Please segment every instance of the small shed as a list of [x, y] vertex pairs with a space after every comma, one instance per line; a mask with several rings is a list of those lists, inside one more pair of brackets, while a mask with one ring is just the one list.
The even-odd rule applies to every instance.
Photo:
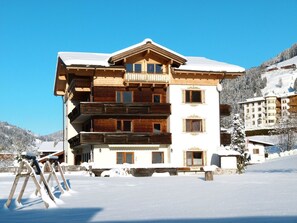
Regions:
[[220, 168], [223, 169], [229, 169], [234, 170], [232, 169], [237, 169], [237, 157], [241, 155], [240, 154], [238, 151], [223, 149], [225, 148], [222, 148], [218, 150], [218, 153], [217, 153], [220, 159]]
[[274, 145], [277, 143], [273, 143], [275, 137], [271, 136], [252, 136], [247, 138], [248, 151], [250, 156], [250, 163], [260, 163], [265, 162], [265, 147]]

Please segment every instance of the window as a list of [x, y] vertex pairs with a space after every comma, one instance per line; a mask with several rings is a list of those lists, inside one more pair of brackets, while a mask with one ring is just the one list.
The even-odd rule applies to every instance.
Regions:
[[160, 64], [155, 64], [155, 72], [158, 73], [162, 73], [162, 65]]
[[141, 72], [142, 71], [142, 67], [141, 64], [134, 64], [134, 72]]
[[186, 90], [185, 93], [185, 102], [188, 103], [201, 103], [203, 102], [202, 97], [202, 91], [200, 90]]
[[161, 95], [159, 94], [153, 94], [152, 98], [153, 96], [153, 103], [161, 103]]
[[90, 152], [86, 153], [83, 153], [82, 156], [82, 160], [80, 161], [85, 162], [89, 162], [91, 157], [91, 156]]
[[126, 72], [133, 72], [133, 64], [127, 64], [125, 65], [126, 67]]
[[164, 153], [162, 152], [152, 152], [152, 163], [164, 163]]
[[260, 153], [259, 149], [253, 149], [253, 154], [259, 154]]
[[118, 164], [122, 164], [126, 163], [133, 164], [134, 162], [134, 152], [117, 152], [117, 158], [116, 163]]
[[140, 64], [127, 64], [125, 65], [126, 69], [126, 72], [142, 72], [142, 65]]
[[150, 73], [162, 73], [162, 65], [160, 64], [147, 64], [147, 72]]
[[154, 123], [153, 126], [153, 132], [156, 133], [160, 133], [161, 131], [161, 124], [159, 123]]
[[131, 132], [132, 130], [132, 121], [128, 120], [117, 120], [117, 131], [122, 131]]
[[126, 91], [117, 91], [116, 94], [116, 102], [119, 103], [132, 103], [132, 92]]
[[186, 119], [186, 132], [203, 132], [203, 120], [201, 119]]
[[203, 166], [203, 152], [199, 151], [187, 151], [186, 154], [186, 162], [187, 166]]

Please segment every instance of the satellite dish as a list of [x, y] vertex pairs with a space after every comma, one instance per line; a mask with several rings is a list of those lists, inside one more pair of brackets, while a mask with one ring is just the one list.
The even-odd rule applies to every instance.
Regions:
[[216, 87], [217, 91], [220, 92], [222, 91], [222, 86], [219, 82]]

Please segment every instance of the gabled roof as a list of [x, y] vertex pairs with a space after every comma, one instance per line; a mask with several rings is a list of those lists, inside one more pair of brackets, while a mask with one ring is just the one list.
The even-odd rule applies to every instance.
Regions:
[[189, 73], [205, 73], [219, 75], [229, 78], [233, 78], [242, 75], [245, 70], [244, 68], [234, 65], [212, 60], [202, 57], [186, 57], [161, 45], [156, 43], [150, 39], [146, 39], [141, 42], [113, 53], [95, 53], [73, 52], [59, 52], [58, 56], [54, 89], [54, 94], [63, 96], [65, 93], [67, 71], [67, 67], [73, 67], [77, 69], [77, 67], [83, 67], [89, 70], [94, 69], [113, 69], [123, 70], [122, 62], [126, 60], [126, 58], [132, 57], [138, 55], [145, 56], [151, 53], [160, 56], [170, 63], [173, 70], [176, 74]]
[[167, 58], [173, 62], [173, 63], [177, 63], [179, 65], [183, 64], [188, 60], [184, 56], [180, 54], [165, 47], [154, 42], [150, 39], [145, 39], [145, 40], [139, 43], [123, 49], [115, 52], [111, 54], [111, 56], [109, 60], [110, 63], [114, 63], [118, 61], [122, 60], [128, 57], [144, 52], [149, 52], [151, 51], [163, 56]]
[[255, 136], [253, 136], [247, 137], [248, 141], [248, 142], [252, 142], [260, 144], [263, 144], [265, 146], [272, 146], [278, 144], [279, 140], [278, 136], [259, 135]]

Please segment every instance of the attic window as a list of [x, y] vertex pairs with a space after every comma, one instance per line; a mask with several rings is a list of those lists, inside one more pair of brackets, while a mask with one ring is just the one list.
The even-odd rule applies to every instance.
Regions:
[[141, 64], [128, 64], [124, 65], [126, 66], [126, 72], [142, 72], [142, 68]]
[[147, 64], [147, 72], [150, 73], [162, 73], [162, 64]]

